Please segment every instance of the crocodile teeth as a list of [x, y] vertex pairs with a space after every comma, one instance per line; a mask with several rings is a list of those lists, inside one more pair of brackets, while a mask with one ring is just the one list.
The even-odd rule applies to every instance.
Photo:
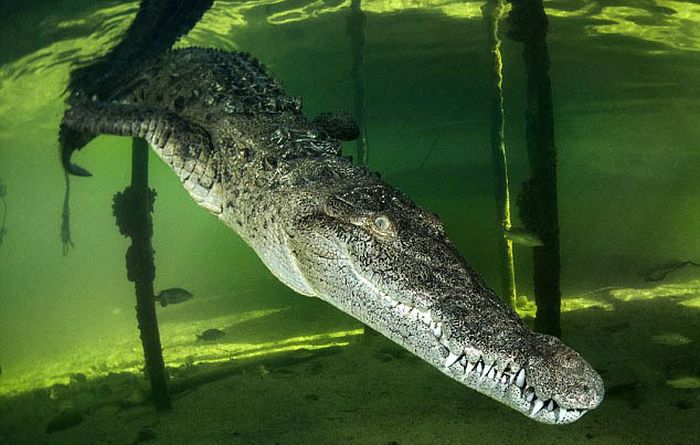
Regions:
[[501, 377], [500, 382], [503, 386], [504, 385], [508, 382], [508, 376], [505, 374], [504, 373]]
[[476, 372], [481, 375], [484, 369], [484, 365], [482, 361], [479, 361], [476, 366]]
[[527, 402], [532, 402], [535, 396], [535, 392], [530, 387], [529, 391], [525, 391], [527, 392], [526, 398]]
[[496, 371], [495, 366], [492, 366], [488, 372], [487, 375], [488, 378], [493, 380], [496, 375]]
[[431, 321], [430, 311], [428, 310], [429, 311], [421, 312], [419, 314], [419, 318], [424, 324], [429, 325]]
[[446, 359], [445, 358], [444, 366], [448, 368], [450, 367], [460, 359], [459, 355], [454, 354], [450, 351]]
[[531, 416], [534, 416], [543, 408], [544, 404], [540, 399], [536, 399], [533, 403], [532, 407]]
[[435, 336], [439, 338], [440, 337], [442, 336], [441, 323], [436, 323], [433, 328], [433, 332]]
[[557, 413], [557, 420], [559, 420], [565, 417], [567, 413], [567, 409], [560, 407]]
[[468, 360], [465, 369], [465, 373], [466, 375], [470, 374], [476, 365], [473, 363], [469, 361]]
[[516, 377], [516, 384], [520, 389], [524, 388], [525, 384], [525, 373], [524, 368], [521, 368]]
[[553, 411], [555, 407], [554, 401], [550, 399], [546, 407], [549, 412]]
[[499, 367], [495, 366], [494, 365], [495, 375], [493, 378], [496, 382], [500, 382], [502, 377], [503, 371], [498, 368]]
[[484, 365], [482, 370], [480, 373], [482, 377], [482, 378], [486, 376], [493, 365], [488, 365], [488, 364], [484, 362]]

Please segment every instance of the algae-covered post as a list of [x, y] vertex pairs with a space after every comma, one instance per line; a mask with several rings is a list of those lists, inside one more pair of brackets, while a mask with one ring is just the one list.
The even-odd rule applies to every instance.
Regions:
[[153, 282], [155, 275], [154, 254], [151, 242], [152, 234], [152, 221], [151, 214], [156, 192], [148, 187], [148, 143], [139, 137], [132, 140], [132, 165], [131, 184], [123, 192], [115, 194], [113, 210], [121, 233], [131, 239], [132, 243], [126, 254], [127, 275], [129, 280], [134, 282], [137, 302], [136, 309], [138, 323], [144, 354], [146, 373], [151, 385], [152, 395], [157, 410], [166, 410], [172, 407], [168, 391], [167, 376], [165, 370], [155, 308]]
[[[356, 141], [356, 150], [357, 162], [362, 165], [367, 165], [369, 157], [367, 139], [365, 103], [365, 93], [366, 87], [364, 73], [364, 53], [366, 45], [366, 32], [367, 20], [366, 15], [361, 7], [361, 0], [351, 0], [350, 13], [348, 24], [348, 30], [351, 40], [351, 46], [353, 61], [351, 72], [354, 86], [354, 114], [359, 130], [359, 136]], [[365, 325], [364, 332], [366, 336], [373, 337], [377, 332]]]
[[526, 70], [527, 103], [526, 108], [526, 138], [530, 172], [530, 177], [524, 185], [519, 202], [521, 220], [527, 230], [539, 236], [543, 245], [533, 248], [534, 266], [534, 284], [537, 309], [535, 327], [537, 331], [556, 336], [561, 336], [560, 315], [561, 302], [557, 182], [551, 83], [549, 75], [549, 61], [546, 40], [548, 21], [541, 0], [509, 0], [512, 6], [508, 19], [510, 28], [507, 34], [510, 39], [523, 43], [523, 54]]
[[490, 141], [495, 180], [495, 194], [499, 226], [499, 251], [500, 257], [503, 298], [514, 308], [517, 297], [513, 251], [513, 242], [505, 236], [511, 227], [509, 184], [506, 148], [504, 140], [504, 133], [505, 121], [503, 103], [503, 67], [500, 47], [501, 42], [498, 36], [498, 22], [503, 13], [504, 7], [503, 0], [488, 0], [482, 7], [482, 13], [486, 24], [490, 62], [491, 79], [490, 104]]
[[169, 396], [155, 307], [153, 283], [155, 272], [152, 243], [152, 223], [151, 214], [156, 193], [148, 188], [148, 155], [149, 147], [146, 141], [140, 138], [133, 138], [132, 145], [131, 209], [134, 226], [131, 236], [132, 245], [127, 253], [127, 269], [135, 284], [137, 304], [136, 308], [147, 373], [150, 383], [154, 402], [157, 409], [162, 410], [171, 409], [172, 405]]
[[[143, 72], [144, 64], [170, 49], [180, 36], [185, 35], [211, 6], [214, 0], [142, 0], [135, 18], [121, 40], [107, 55], [71, 72], [68, 89], [71, 93], [68, 101], [69, 109], [86, 103], [103, 101], [114, 104], [114, 100], [126, 85], [132, 85]], [[171, 408], [156, 316], [153, 286], [155, 270], [153, 261], [151, 212], [155, 195], [148, 187], [148, 143], [140, 138], [134, 138], [132, 146], [132, 172], [131, 185], [115, 196], [114, 211], [120, 231], [131, 238], [132, 244], [127, 252], [127, 271], [129, 280], [134, 281], [137, 300], [137, 315], [145, 357], [146, 369], [151, 385], [154, 400], [158, 410]], [[72, 152], [81, 148], [93, 139], [99, 132], [93, 131], [95, 127], [75, 128], [63, 121], [60, 128], [61, 159], [66, 172], [79, 176], [91, 176], [90, 172], [71, 163], [70, 159]], [[62, 237], [65, 254], [72, 245], [70, 234], [68, 204], [69, 184], [66, 176], [66, 189], [62, 225]]]
[[366, 45], [366, 35], [367, 19], [365, 14], [361, 7], [361, 0], [352, 0], [348, 25], [348, 29], [351, 39], [353, 62], [351, 73], [354, 85], [354, 97], [355, 101], [354, 114], [360, 129], [360, 134], [356, 142], [356, 150], [358, 162], [363, 165], [367, 165], [369, 156], [368, 151], [365, 108], [365, 96], [364, 53]]

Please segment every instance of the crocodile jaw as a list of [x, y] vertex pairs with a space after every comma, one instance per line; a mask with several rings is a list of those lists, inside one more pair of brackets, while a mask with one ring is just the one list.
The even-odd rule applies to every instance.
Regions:
[[513, 360], [504, 359], [502, 352], [491, 348], [480, 349], [465, 342], [451, 325], [444, 311], [437, 305], [432, 308], [422, 309], [405, 304], [384, 292], [357, 271], [350, 260], [341, 267], [344, 271], [357, 279], [357, 289], [363, 291], [362, 304], [357, 304], [358, 300], [338, 298], [338, 293], [317, 288], [317, 296], [373, 328], [427, 362], [451, 378], [510, 407], [533, 420], [547, 424], [566, 424], [574, 422], [599, 405], [604, 395], [602, 379], [579, 355], [562, 344], [568, 353], [573, 353], [591, 389], [592, 396], [580, 405], [573, 405], [540, 385], [536, 376], [542, 372], [528, 372], [535, 361], [526, 356], [528, 350], [536, 351], [544, 349], [536, 343], [544, 340], [559, 341], [548, 336], [532, 333], [518, 320], [510, 320], [503, 325], [512, 332], [507, 335], [521, 347], [505, 355]]

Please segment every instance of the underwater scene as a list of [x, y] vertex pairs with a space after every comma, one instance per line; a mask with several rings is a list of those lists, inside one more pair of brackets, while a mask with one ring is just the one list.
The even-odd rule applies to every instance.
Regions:
[[700, 4], [694, 1], [562, 0], [250, 0], [31, 1], [0, 5], [0, 444], [699, 444], [700, 433]]

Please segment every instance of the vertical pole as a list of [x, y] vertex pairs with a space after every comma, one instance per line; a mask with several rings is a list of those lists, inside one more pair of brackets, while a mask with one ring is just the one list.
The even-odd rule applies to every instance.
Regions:
[[490, 114], [491, 118], [490, 133], [492, 160], [495, 177], [495, 194], [497, 209], [497, 216], [500, 226], [498, 248], [500, 256], [502, 287], [502, 296], [514, 308], [517, 296], [513, 248], [512, 240], [506, 238], [505, 234], [511, 227], [510, 202], [508, 170], [504, 133], [505, 121], [503, 102], [503, 67], [500, 47], [501, 42], [498, 36], [498, 25], [504, 9], [503, 0], [488, 0], [482, 7], [482, 13], [484, 17], [487, 30], [491, 77], [491, 95]]
[[[366, 87], [364, 73], [364, 54], [366, 43], [366, 31], [367, 19], [365, 14], [361, 7], [361, 0], [351, 0], [350, 13], [348, 24], [348, 31], [350, 35], [353, 62], [351, 70], [351, 76], [353, 80], [354, 88], [354, 118], [356, 119], [360, 132], [359, 136], [356, 142], [356, 156], [358, 164], [363, 165], [368, 165], [368, 155], [367, 134], [365, 110], [365, 91]], [[377, 337], [378, 333], [365, 324], [363, 338], [367, 341], [372, 341], [372, 338]]]
[[366, 45], [366, 34], [367, 20], [366, 15], [361, 8], [361, 0], [352, 0], [350, 17], [348, 27], [351, 39], [351, 44], [353, 59], [353, 63], [351, 73], [354, 85], [355, 95], [355, 100], [354, 115], [360, 129], [360, 135], [357, 140], [356, 145], [356, 151], [358, 163], [362, 165], [368, 165], [368, 153], [367, 134], [365, 110], [365, 89], [366, 87], [364, 73], [364, 53]]
[[165, 371], [155, 307], [153, 283], [155, 274], [154, 253], [151, 243], [152, 231], [151, 213], [152, 209], [152, 197], [148, 185], [148, 144], [144, 139], [134, 138], [132, 144], [132, 165], [130, 209], [133, 223], [131, 237], [132, 243], [127, 252], [127, 268], [130, 280], [134, 281], [137, 304], [136, 311], [141, 340], [144, 352], [146, 372], [150, 382], [154, 402], [157, 410], [167, 410], [172, 408], [168, 390], [167, 376]]
[[533, 249], [534, 269], [534, 284], [537, 309], [535, 327], [537, 331], [556, 336], [561, 336], [560, 313], [561, 300], [557, 182], [551, 81], [548, 73], [549, 61], [546, 40], [548, 21], [541, 0], [510, 0], [512, 7], [509, 17], [510, 25], [508, 36], [513, 40], [523, 43], [523, 55], [527, 74], [526, 138], [531, 178], [525, 183], [519, 204], [521, 217], [526, 229], [538, 235], [544, 244]]
[[5, 234], [7, 233], [6, 227], [7, 215], [7, 204], [5, 196], [6, 196], [6, 187], [0, 179], [0, 199], [2, 202], [3, 207], [2, 214], [2, 221], [0, 225], [0, 247], [2, 246]]

